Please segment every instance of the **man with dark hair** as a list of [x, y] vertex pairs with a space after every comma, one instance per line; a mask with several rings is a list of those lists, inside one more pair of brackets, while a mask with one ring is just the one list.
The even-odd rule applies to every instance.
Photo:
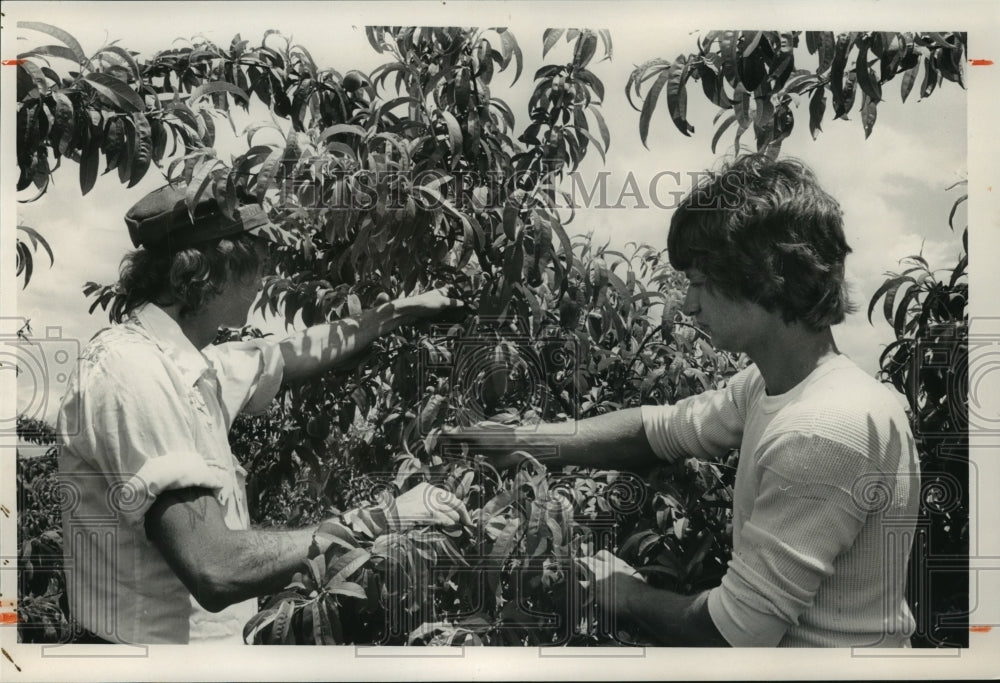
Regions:
[[[548, 463], [644, 470], [659, 459], [716, 458], [740, 448], [733, 503], [733, 556], [720, 586], [690, 597], [647, 586], [633, 569], [607, 551], [579, 560], [592, 576], [596, 597], [606, 612], [639, 624], [650, 639], [671, 646], [906, 646], [915, 624], [903, 595], [917, 509], [919, 466], [906, 415], [894, 395], [838, 351], [830, 328], [852, 310], [844, 282], [844, 260], [850, 250], [845, 241], [840, 208], [800, 162], [750, 155], [731, 162], [696, 186], [673, 215], [667, 241], [671, 266], [686, 273], [690, 284], [683, 308], [711, 338], [716, 347], [747, 354], [754, 363], [731, 378], [725, 388], [690, 397], [669, 406], [642, 406], [579, 421], [572, 437], [543, 426], [507, 432], [511, 449], [495, 459], [500, 467], [517, 463], [516, 451], [547, 445]], [[494, 444], [498, 433], [485, 425], [452, 432], [447, 438], [476, 445], [486, 433]]]
[[[227, 436], [237, 414], [263, 411], [284, 382], [295, 382], [336, 366], [394, 327], [462, 305], [437, 290], [381, 305], [355, 318], [312, 327], [278, 342], [265, 339], [211, 345], [221, 327], [242, 327], [261, 286], [268, 245], [259, 232], [273, 229], [259, 205], [242, 206], [228, 217], [211, 197], [199, 202], [191, 219], [182, 193], [169, 185], [146, 196], [125, 217], [136, 250], [124, 259], [114, 315], [120, 323], [100, 332], [84, 349], [77, 372], [72, 376], [58, 417], [59, 433], [66, 435], [58, 463], [68, 504], [63, 520], [70, 616], [87, 632], [82, 642], [169, 643], [241, 641], [244, 623], [256, 612], [256, 599], [285, 587], [308, 553], [322, 550], [312, 528], [293, 530], [250, 530], [243, 468], [230, 451]], [[463, 505], [447, 491], [422, 485], [383, 505], [347, 512], [339, 522], [360, 535], [417, 524], [452, 524], [470, 521]]]

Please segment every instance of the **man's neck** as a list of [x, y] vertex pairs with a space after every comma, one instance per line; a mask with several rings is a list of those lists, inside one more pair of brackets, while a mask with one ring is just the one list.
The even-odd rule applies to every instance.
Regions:
[[774, 330], [773, 336], [758, 349], [749, 350], [748, 354], [757, 366], [764, 380], [768, 395], [780, 395], [792, 389], [824, 362], [839, 354], [831, 330], [827, 328], [820, 332], [811, 332], [799, 325], [786, 325]]
[[164, 312], [179, 325], [183, 333], [196, 349], [201, 350], [210, 345], [218, 335], [218, 326], [210, 317], [203, 314], [181, 317], [179, 304], [162, 308]]

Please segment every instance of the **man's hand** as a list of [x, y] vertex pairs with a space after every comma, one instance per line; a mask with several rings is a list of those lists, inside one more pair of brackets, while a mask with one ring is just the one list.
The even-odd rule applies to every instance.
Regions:
[[450, 287], [444, 287], [427, 291], [417, 295], [397, 300], [394, 305], [409, 318], [416, 319], [423, 319], [436, 317], [447, 312], [456, 311], [466, 308], [466, 303], [454, 296], [454, 289]]
[[621, 614], [627, 592], [635, 589], [637, 584], [645, 585], [645, 580], [634, 568], [607, 550], [603, 550], [591, 557], [576, 558], [578, 565], [589, 578], [589, 585], [593, 596], [599, 607], [611, 613]]
[[359, 358], [359, 352], [378, 338], [394, 330], [401, 324], [407, 324], [453, 311], [465, 314], [465, 304], [459, 299], [448, 296], [448, 289], [435, 289], [418, 295], [384, 303], [364, 312], [359, 316], [344, 319], [331, 323], [318, 324], [291, 335], [282, 341], [280, 347], [284, 361], [283, 381], [294, 382], [309, 378], [333, 368], [342, 369]]
[[442, 488], [425, 483], [421, 483], [393, 500], [387, 515], [387, 520], [391, 531], [401, 531], [414, 526], [429, 524], [437, 524], [445, 526], [471, 525], [472, 521], [464, 504], [451, 493]]

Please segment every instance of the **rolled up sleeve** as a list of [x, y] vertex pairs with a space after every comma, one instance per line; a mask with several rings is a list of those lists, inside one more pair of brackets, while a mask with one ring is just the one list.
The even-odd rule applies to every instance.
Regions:
[[222, 404], [229, 428], [239, 413], [255, 414], [265, 411], [278, 392], [283, 378], [284, 364], [278, 341], [266, 338], [236, 342], [228, 342], [206, 348], [203, 353], [215, 366], [221, 392]]
[[854, 499], [852, 485], [873, 471], [869, 457], [834, 441], [802, 434], [786, 434], [765, 448], [758, 461], [759, 487], [752, 511], [742, 530], [740, 548], [735, 550], [721, 585], [711, 591], [708, 601], [709, 613], [720, 632], [732, 646], [777, 646], [788, 628], [798, 624], [799, 616], [812, 605], [822, 582], [833, 574], [834, 560], [852, 546], [865, 521], [867, 513]]
[[218, 491], [225, 486], [220, 470], [209, 465], [197, 451], [187, 416], [191, 411], [182, 403], [186, 395], [171, 380], [163, 365], [153, 361], [139, 349], [108, 354], [100, 363], [87, 367], [86, 393], [80, 397], [81, 432], [73, 442], [73, 451], [102, 473], [109, 483], [108, 505], [123, 519], [133, 524], [140, 524], [149, 508], [162, 492], [179, 488], [202, 487]]

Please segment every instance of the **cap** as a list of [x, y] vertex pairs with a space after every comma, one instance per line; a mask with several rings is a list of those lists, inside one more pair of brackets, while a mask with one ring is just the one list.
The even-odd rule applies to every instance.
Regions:
[[214, 197], [206, 193], [195, 206], [193, 222], [189, 213], [184, 192], [171, 185], [166, 185], [146, 195], [126, 213], [125, 220], [134, 247], [168, 245], [173, 249], [253, 230], [271, 224], [264, 209], [258, 205], [252, 204], [237, 207], [232, 219], [224, 214]]

